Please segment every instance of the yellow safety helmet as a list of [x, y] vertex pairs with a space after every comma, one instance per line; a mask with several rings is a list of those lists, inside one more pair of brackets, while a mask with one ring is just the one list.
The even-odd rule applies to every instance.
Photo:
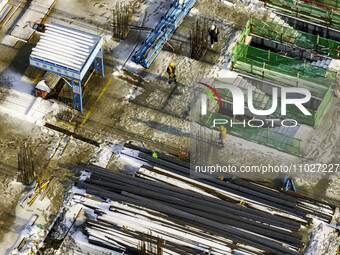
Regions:
[[225, 129], [223, 125], [221, 125], [220, 128], [221, 131]]
[[173, 63], [172, 61], [170, 64], [171, 67], [174, 67], [175, 65], [174, 61]]

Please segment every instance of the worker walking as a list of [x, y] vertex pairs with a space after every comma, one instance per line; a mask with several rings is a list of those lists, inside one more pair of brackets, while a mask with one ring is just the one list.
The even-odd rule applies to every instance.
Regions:
[[220, 127], [220, 131], [219, 138], [220, 142], [218, 143], [220, 143], [222, 148], [224, 147], [224, 145], [226, 137], [226, 132], [227, 132], [226, 128], [222, 125]]
[[211, 48], [213, 48], [213, 44], [216, 42], [218, 42], [219, 29], [213, 24], [209, 29], [208, 33], [209, 31], [209, 33], [211, 44]]
[[175, 75], [176, 70], [175, 63], [173, 62], [171, 62], [167, 69], [167, 73], [169, 74], [169, 82], [168, 80], [169, 84], [170, 84], [174, 82], [177, 83], [176, 78], [176, 73]]

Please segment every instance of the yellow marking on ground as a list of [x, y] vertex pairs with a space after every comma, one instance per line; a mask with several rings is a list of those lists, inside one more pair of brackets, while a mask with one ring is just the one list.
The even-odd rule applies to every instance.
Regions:
[[79, 127], [82, 127], [85, 123], [89, 117], [92, 111], [106, 90], [111, 82], [113, 78], [113, 76], [112, 76], [107, 83], [100, 94], [99, 95], [94, 103], [87, 114], [82, 122]]
[[34, 31], [28, 40], [29, 43], [35, 34], [36, 32], [36, 31]]
[[62, 122], [63, 121], [56, 120], [56, 122], [67, 127], [74, 128], [75, 126], [74, 125]]

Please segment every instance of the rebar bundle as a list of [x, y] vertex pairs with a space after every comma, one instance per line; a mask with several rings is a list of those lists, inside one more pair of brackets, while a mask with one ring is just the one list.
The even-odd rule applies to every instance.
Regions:
[[191, 58], [195, 59], [196, 60], [201, 60], [202, 58], [206, 52], [208, 45], [208, 26], [206, 21], [201, 19], [197, 18], [196, 22], [194, 26], [191, 31]]
[[117, 2], [116, 7], [113, 11], [113, 37], [121, 39], [125, 39], [127, 36], [129, 32], [129, 13], [128, 8], [125, 3], [121, 3]]
[[21, 148], [19, 153], [18, 154], [18, 169], [20, 174], [19, 178], [21, 182], [25, 185], [28, 185], [33, 181], [34, 177], [34, 164], [32, 156], [32, 151], [30, 147], [25, 143], [24, 147]]
[[155, 255], [163, 255], [162, 249], [164, 242], [165, 241], [161, 238], [154, 238], [154, 241], [152, 235], [152, 234], [151, 230], [149, 235], [142, 234], [142, 239], [139, 245], [138, 246], [139, 255], [150, 255], [148, 254]]
[[95, 214], [96, 220], [88, 218], [84, 229], [91, 244], [119, 251], [130, 252], [134, 254], [198, 254], [209, 250], [215, 254], [233, 254], [238, 251], [253, 255], [265, 254], [290, 255], [298, 255], [305, 245], [300, 230], [302, 225], [308, 226], [312, 219], [318, 219], [325, 222], [329, 222], [334, 214], [335, 206], [331, 205], [292, 193], [286, 193], [269, 187], [232, 176], [224, 176], [224, 180], [213, 178], [190, 178], [190, 163], [178, 159], [161, 153], [155, 158], [151, 155], [152, 151], [145, 148], [139, 148], [129, 144], [125, 144], [121, 154], [139, 162], [145, 162], [133, 176], [115, 172], [93, 165], [84, 165], [84, 170], [91, 173], [87, 179], [76, 183], [78, 187], [86, 190], [87, 195], [80, 193], [75, 197], [75, 201], [90, 209], [91, 214]]

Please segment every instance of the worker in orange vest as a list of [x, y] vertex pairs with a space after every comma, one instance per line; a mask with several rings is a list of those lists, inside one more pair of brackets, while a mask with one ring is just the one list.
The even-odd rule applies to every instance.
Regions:
[[220, 134], [219, 138], [220, 140], [220, 144], [222, 145], [222, 149], [224, 147], [224, 143], [226, 138], [226, 132], [227, 132], [226, 128], [222, 125], [220, 127]]
[[169, 74], [169, 82], [168, 80], [169, 84], [170, 84], [174, 82], [177, 83], [176, 78], [176, 73], [175, 75], [176, 70], [175, 63], [173, 62], [171, 62], [167, 69], [167, 73]]

